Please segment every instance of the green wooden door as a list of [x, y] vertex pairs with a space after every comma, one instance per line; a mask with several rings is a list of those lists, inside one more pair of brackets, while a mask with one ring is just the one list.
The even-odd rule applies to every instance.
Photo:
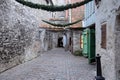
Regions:
[[89, 48], [88, 53], [88, 57], [89, 63], [91, 63], [95, 61], [95, 31], [96, 30], [93, 29], [89, 30], [89, 46], [88, 44]]
[[87, 29], [83, 31], [83, 52], [82, 53], [84, 57], [88, 57], [88, 29]]

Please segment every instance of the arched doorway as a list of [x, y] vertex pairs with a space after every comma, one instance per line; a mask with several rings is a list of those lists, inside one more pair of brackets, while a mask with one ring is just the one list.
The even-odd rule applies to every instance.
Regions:
[[63, 38], [64, 37], [59, 37], [58, 40], [58, 47], [63, 47], [63, 40], [62, 42]]

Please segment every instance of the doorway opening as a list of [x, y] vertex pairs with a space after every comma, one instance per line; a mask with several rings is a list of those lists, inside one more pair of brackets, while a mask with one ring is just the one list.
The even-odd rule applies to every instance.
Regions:
[[58, 40], [58, 47], [63, 47], [63, 37], [59, 37]]

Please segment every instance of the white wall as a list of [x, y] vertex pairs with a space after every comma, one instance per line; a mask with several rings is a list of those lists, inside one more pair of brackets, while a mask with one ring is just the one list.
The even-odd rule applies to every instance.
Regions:
[[[120, 75], [119, 73], [118, 75], [118, 70], [119, 72], [120, 68], [116, 67], [120, 64], [117, 63], [120, 62], [120, 59], [117, 58], [120, 56], [120, 48], [115, 45], [119, 45], [120, 46], [119, 42], [120, 40], [119, 35], [120, 37], [120, 34], [117, 34], [120, 32], [116, 32], [116, 24], [115, 26], [116, 22], [116, 17], [118, 8], [120, 5], [120, 0], [101, 0], [100, 4], [99, 2], [99, 6], [100, 7], [96, 8], [96, 53], [101, 55], [102, 66], [103, 74], [104, 78], [105, 76], [105, 80], [116, 80], [120, 80], [120, 78], [118, 79], [118, 78]], [[107, 44], [107, 48], [105, 49], [101, 48], [101, 25], [103, 24], [106, 23], [107, 25], [107, 41], [106, 39], [107, 43], [105, 44]]]
[[86, 4], [85, 5], [85, 19], [83, 21], [83, 27], [87, 27], [90, 26], [95, 23], [96, 18], [95, 15], [95, 5], [94, 1], [92, 1]]

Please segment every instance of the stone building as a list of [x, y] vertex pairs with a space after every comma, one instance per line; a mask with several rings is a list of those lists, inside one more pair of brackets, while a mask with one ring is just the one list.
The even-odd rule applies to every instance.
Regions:
[[100, 54], [101, 55], [101, 59], [102, 65], [103, 75], [105, 78], [105, 80], [120, 80], [120, 0], [95, 0], [96, 2], [96, 54]]
[[[38, 56], [45, 51], [46, 51], [52, 48], [51, 46], [53, 41], [51, 36], [53, 36], [53, 33], [47, 32], [47, 30], [42, 27], [51, 27], [51, 26], [42, 22], [41, 20], [47, 20], [54, 17], [59, 17], [60, 15], [60, 13], [54, 13], [41, 10], [33, 9], [22, 5], [18, 3], [14, 0], [0, 0], [0, 72], [4, 71], [17, 65], [30, 60]], [[46, 4], [48, 3], [45, 1], [47, 0], [34, 0], [34, 4], [35, 3]], [[33, 0], [29, 0], [29, 1], [33, 1]], [[52, 5], [50, 4], [48, 4], [48, 5]]]
[[[72, 33], [71, 32], [72, 44], [72, 53], [74, 53], [76, 51], [81, 50], [81, 46], [80, 48], [81, 42], [80, 43], [81, 37], [81, 32], [83, 31], [78, 28], [82, 28], [82, 21], [78, 23], [70, 26], [70, 29]], [[84, 6], [81, 6], [77, 8], [71, 10], [71, 22], [73, 22], [81, 19], [81, 21], [84, 17]], [[80, 2], [84, 0], [82, 0], [71, 0], [71, 3]]]
[[91, 63], [95, 61], [95, 27], [96, 29], [95, 22], [96, 21], [95, 14], [95, 3], [96, 2], [92, 1], [86, 4], [85, 5], [84, 16], [83, 23], [83, 27], [86, 28], [86, 29], [82, 31], [82, 35], [83, 43], [82, 53], [84, 57], [88, 57], [88, 62]]
[[[65, 13], [65, 11], [59, 12], [51, 12], [38, 9], [34, 9], [30, 8], [32, 13], [34, 13], [34, 17], [38, 20], [37, 21], [39, 24], [38, 35], [39, 33], [38, 37], [41, 38], [39, 40], [41, 45], [40, 46], [40, 52], [48, 51], [48, 50], [53, 48], [52, 45], [52, 44], [55, 45], [51, 42], [53, 42], [52, 39], [52, 37], [54, 36], [53, 32], [52, 34], [50, 30], [50, 32], [46, 29], [50, 28], [54, 28], [54, 26], [52, 26], [42, 21], [43, 20], [45, 20], [50, 21], [54, 23], [54, 22], [58, 22], [62, 20], [64, 21]], [[64, 5], [65, 4], [65, 0], [33, 0], [35, 1], [31, 0], [27, 0], [32, 2], [35, 3], [41, 4], [52, 5]]]
[[[68, 43], [67, 47], [71, 52], [72, 53], [73, 53], [78, 50], [80, 50], [80, 45], [81, 31], [82, 30], [78, 29], [82, 27], [82, 22], [79, 22], [79, 23], [69, 26], [70, 27], [68, 31], [67, 29], [67, 42], [68, 40], [67, 45]], [[80, 6], [80, 7], [68, 10], [69, 11], [65, 13], [67, 13], [66, 18], [68, 18], [68, 19], [70, 23], [73, 22], [74, 22], [81, 19], [82, 21], [84, 14], [84, 6]], [[80, 2], [84, 0], [66, 0], [66, 2], [71, 3]]]
[[[92, 1], [90, 2], [86, 4], [85, 4], [84, 17], [85, 15], [83, 22], [83, 27], [91, 27], [89, 26], [95, 25], [95, 18], [96, 20], [95, 15], [95, 3], [96, 2]], [[96, 26], [94, 26], [94, 27], [95, 27]]]
[[[52, 33], [52, 42], [51, 40], [52, 44], [51, 48], [59, 47], [63, 47], [63, 38], [64, 28], [58, 27], [56, 26], [51, 26], [50, 24], [47, 31], [51, 33]], [[66, 17], [66, 11], [63, 11], [59, 12], [53, 12], [52, 15], [52, 17], [48, 20], [54, 23], [64, 23], [68, 22], [68, 19]], [[65, 5], [66, 3], [66, 1], [64, 0], [51, 0], [53, 1], [53, 5], [59, 5], [57, 6], [61, 5]], [[58, 44], [61, 42], [61, 45]]]
[[[1, 72], [7, 69], [17, 65], [21, 63], [29, 60], [39, 55], [39, 41], [37, 37], [38, 33], [38, 26], [39, 26], [37, 21], [33, 15], [30, 9], [26, 7], [24, 7], [13, 0], [9, 0], [5, 1], [6, 0], [1, 0], [0, 3], [0, 65], [0, 72]], [[29, 14], [30, 13], [32, 14]]]

